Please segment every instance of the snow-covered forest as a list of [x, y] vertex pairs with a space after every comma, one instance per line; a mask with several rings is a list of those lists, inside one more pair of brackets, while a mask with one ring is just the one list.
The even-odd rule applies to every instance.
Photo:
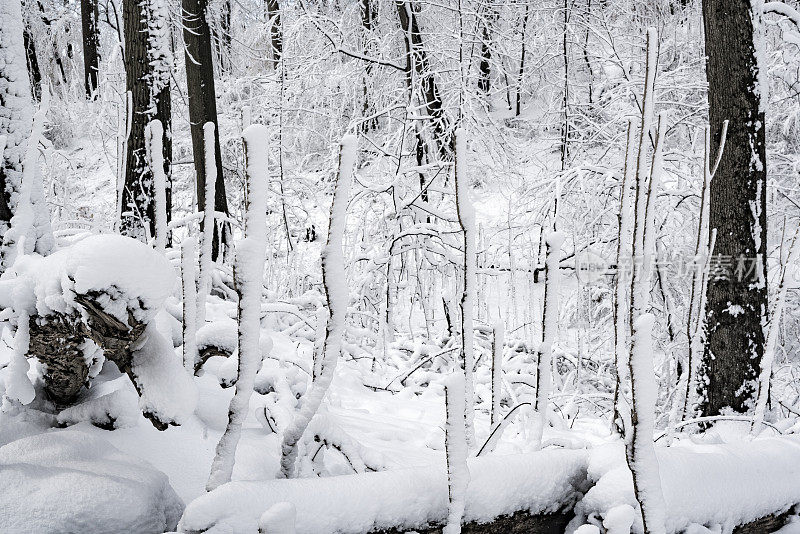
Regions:
[[800, 533], [800, 1], [788, 0], [0, 0], [0, 534], [46, 533], [389, 534], [533, 534]]

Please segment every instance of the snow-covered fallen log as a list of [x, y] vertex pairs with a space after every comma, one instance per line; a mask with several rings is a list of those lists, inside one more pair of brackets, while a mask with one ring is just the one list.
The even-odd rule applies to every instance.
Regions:
[[[760, 438], [751, 442], [700, 445], [696, 444], [657, 449], [657, 454], [665, 503], [666, 529], [668, 533], [682, 532], [694, 523], [710, 527], [721, 525], [724, 532], [730, 532], [733, 527], [749, 523], [761, 518], [782, 513], [800, 501], [800, 439], [793, 437]], [[588, 471], [589, 478], [596, 482], [576, 507], [577, 523], [602, 521], [628, 507], [636, 508], [630, 472], [625, 463], [622, 445], [608, 445], [593, 451]], [[638, 516], [631, 532], [642, 532]], [[630, 513], [631, 520], [639, 514]]]
[[[156, 327], [156, 317], [172, 293], [176, 280], [174, 269], [165, 257], [139, 241], [116, 235], [92, 235], [46, 257], [32, 255], [21, 257], [3, 277], [10, 285], [0, 286], [0, 304], [8, 306], [16, 317], [18, 334], [25, 333], [25, 340], [18, 335], [23, 355], [36, 357], [43, 365], [45, 392], [60, 408], [72, 404], [105, 360], [113, 361], [121, 371], [127, 373], [140, 397], [140, 408], [157, 428], [164, 429], [171, 424], [179, 424], [193, 412], [197, 395], [194, 386], [173, 349], [173, 343], [163, 337]], [[6, 391], [27, 378], [6, 372], [2, 375]], [[2, 295], [3, 290], [11, 290], [10, 295]]]
[[144, 461], [122, 453], [105, 440], [79, 431], [62, 431], [36, 435], [12, 442], [0, 448], [0, 517], [0, 531], [21, 534], [51, 532], [80, 532], [84, 534], [115, 532], [159, 533], [175, 528], [184, 505], [169, 483], [167, 476]]
[[[289, 502], [297, 509], [296, 534], [365, 533], [389, 529], [408, 530], [443, 524], [447, 516], [448, 506], [447, 472], [443, 461], [441, 465], [325, 478], [230, 482], [198, 498], [189, 504], [179, 526], [181, 532], [213, 531], [241, 533], [257, 533], [259, 517], [276, 503]], [[471, 482], [466, 497], [464, 521], [486, 523], [498, 517], [524, 511], [534, 514], [548, 514], [571, 508], [583, 489], [588, 461], [588, 452], [584, 450], [554, 450], [518, 455], [481, 457], [469, 459]]]

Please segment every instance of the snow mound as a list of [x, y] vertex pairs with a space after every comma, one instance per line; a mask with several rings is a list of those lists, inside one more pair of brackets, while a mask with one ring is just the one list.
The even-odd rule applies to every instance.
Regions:
[[[408, 529], [419, 528], [430, 523], [443, 523], [447, 517], [448, 503], [447, 475], [443, 460], [440, 465], [418, 468], [322, 478], [231, 482], [197, 498], [188, 505], [178, 529], [184, 532], [202, 531], [215, 527], [218, 532], [248, 533], [257, 532], [259, 518], [274, 505], [283, 502], [291, 503], [296, 509], [296, 534], [361, 533], [400, 525]], [[487, 522], [499, 516], [525, 510], [535, 514], [555, 512], [577, 499], [580, 485], [585, 478], [588, 459], [588, 451], [566, 450], [553, 450], [520, 455], [482, 457], [469, 460], [471, 480], [466, 497], [464, 521]]]
[[[800, 501], [800, 438], [790, 437], [756, 439], [750, 442], [704, 445], [696, 444], [656, 449], [666, 507], [666, 528], [669, 533], [682, 532], [692, 524], [709, 525], [720, 524], [731, 528], [787, 509]], [[630, 472], [626, 465], [622, 446], [618, 444], [601, 447], [593, 452], [588, 475], [597, 482], [586, 494], [575, 510], [586, 518], [594, 513], [613, 523], [624, 522], [618, 517], [626, 505], [638, 509], [634, 496]], [[642, 532], [641, 520], [637, 511], [632, 532]]]
[[197, 346], [198, 350], [202, 350], [208, 347], [215, 347], [231, 354], [237, 349], [238, 343], [238, 326], [235, 320], [229, 319], [225, 319], [207, 323], [197, 330]]
[[159, 533], [174, 529], [184, 505], [169, 483], [167, 476], [147, 463], [124, 454], [104, 440], [82, 432], [68, 430], [41, 434], [14, 441], [0, 448], [0, 525], [0, 531], [21, 534], [32, 533], [78, 532], [85, 534], [118, 532]]
[[[36, 307], [28, 313], [45, 316], [55, 312], [68, 314], [81, 308], [75, 301], [76, 295], [99, 294], [97, 301], [107, 313], [127, 324], [129, 310], [141, 322], [148, 323], [161, 308], [174, 289], [176, 282], [174, 269], [166, 257], [138, 240], [118, 235], [93, 235], [46, 257], [28, 256], [20, 259], [14, 267], [18, 275], [27, 278], [27, 287], [33, 290], [33, 298], [23, 300]], [[15, 298], [15, 302], [20, 302], [20, 298]]]

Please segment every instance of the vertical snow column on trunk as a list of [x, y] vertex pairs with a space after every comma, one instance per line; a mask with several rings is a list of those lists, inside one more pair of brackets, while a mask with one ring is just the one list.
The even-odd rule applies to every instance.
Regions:
[[635, 200], [633, 253], [633, 275], [631, 281], [631, 305], [629, 317], [631, 344], [628, 364], [631, 386], [631, 424], [625, 431], [626, 459], [632, 474], [634, 493], [639, 504], [644, 534], [660, 534], [665, 532], [664, 500], [653, 440], [655, 410], [657, 391], [654, 374], [652, 336], [653, 315], [648, 313], [651, 281], [651, 264], [655, 254], [655, 204], [663, 162], [663, 142], [666, 129], [663, 116], [659, 117], [654, 150], [648, 174], [647, 169], [647, 146], [652, 125], [657, 39], [655, 29], [649, 28], [647, 35], [647, 62], [645, 95], [637, 161], [636, 194]]
[[230, 404], [228, 425], [218, 444], [209, 479], [206, 486], [208, 492], [230, 481], [234, 465], [236, 448], [241, 434], [241, 427], [247, 415], [255, 377], [261, 362], [260, 333], [261, 300], [266, 249], [266, 199], [268, 180], [268, 129], [262, 125], [252, 125], [243, 132], [244, 148], [246, 160], [247, 198], [245, 225], [245, 237], [237, 244], [234, 262], [234, 276], [239, 297], [238, 310], [239, 323], [238, 336], [238, 376], [233, 397]]
[[183, 322], [182, 326], [183, 348], [183, 356], [184, 366], [189, 374], [194, 374], [198, 356], [196, 339], [197, 323], [196, 319], [197, 305], [196, 274], [195, 270], [196, 254], [196, 237], [189, 237], [182, 243], [181, 252], [181, 273], [183, 296]]
[[468, 449], [465, 420], [465, 408], [466, 404], [465, 393], [465, 378], [463, 373], [457, 370], [445, 379], [445, 392], [446, 414], [445, 442], [448, 482], [448, 490], [449, 502], [447, 523], [443, 530], [443, 534], [460, 534], [465, 507], [466, 494], [470, 478], [469, 470], [467, 465]]
[[339, 154], [339, 170], [330, 211], [330, 219], [327, 243], [322, 252], [322, 279], [329, 312], [319, 370], [313, 380], [309, 391], [302, 397], [300, 406], [292, 421], [284, 432], [281, 448], [281, 457], [278, 478], [292, 478], [295, 474], [298, 444], [311, 420], [317, 411], [330, 385], [341, 350], [342, 341], [349, 298], [343, 254], [343, 239], [346, 223], [346, 212], [349, 199], [351, 182], [357, 155], [357, 138], [352, 135], [346, 135], [341, 139]]
[[629, 421], [629, 410], [626, 404], [619, 402], [620, 397], [626, 399], [626, 392], [621, 391], [625, 382], [622, 378], [627, 374], [627, 366], [628, 348], [627, 344], [629, 303], [627, 271], [621, 267], [631, 255], [631, 197], [630, 190], [634, 177], [635, 129], [631, 118], [628, 123], [626, 140], [626, 150], [620, 195], [620, 212], [618, 216], [618, 237], [616, 261], [614, 323], [615, 333], [615, 372], [616, 376], [613, 403], [614, 411], [612, 425], [621, 434], [625, 426], [622, 420]]
[[153, 177], [154, 210], [155, 224], [154, 247], [157, 251], [165, 252], [167, 240], [166, 176], [164, 170], [163, 145], [163, 126], [160, 120], [156, 119], [146, 125], [145, 134], [145, 141], [146, 155]]
[[122, 195], [120, 228], [125, 235], [146, 241], [155, 234], [154, 178], [146, 158], [146, 144], [145, 127], [151, 120], [158, 119], [163, 125], [162, 143], [167, 189], [166, 204], [170, 204], [171, 123], [170, 80], [173, 59], [170, 47], [170, 29], [168, 8], [165, 0], [123, 0], [126, 82], [126, 88], [131, 94], [131, 126], [127, 139], [125, 180]]
[[492, 428], [499, 422], [502, 396], [502, 382], [503, 372], [502, 367], [503, 359], [504, 337], [504, 326], [501, 318], [498, 318], [493, 327], [492, 361], [491, 376], [491, 392], [492, 398], [490, 418], [490, 424]]
[[[20, 0], [4, 0], [0, 5], [0, 20], [4, 21], [0, 27], [0, 135], [6, 138], [4, 156], [0, 164], [0, 235], [5, 243], [0, 251], [0, 271], [13, 263], [20, 234], [12, 239], [6, 235], [13, 215], [17, 212], [23, 185], [23, 167], [29, 167], [28, 176], [36, 182], [29, 185], [28, 201], [31, 205], [27, 217], [31, 223], [25, 230], [25, 252], [49, 253], [53, 249], [54, 242], [50, 225], [49, 212], [44, 201], [44, 189], [36, 171], [38, 152], [39, 134], [32, 133], [33, 104], [24, 48], [22, 11]], [[48, 106], [44, 96], [40, 108], [42, 122]], [[30, 144], [33, 148], [33, 152], [26, 150]], [[23, 163], [26, 157], [31, 163]]]
[[205, 324], [206, 301], [211, 289], [213, 261], [213, 239], [215, 224], [215, 195], [217, 176], [217, 172], [215, 148], [215, 124], [208, 121], [203, 127], [204, 138], [205, 170], [205, 183], [204, 216], [202, 244], [200, 255], [200, 274], [198, 282], [197, 299], [197, 323], [201, 327]]
[[461, 315], [461, 356], [459, 364], [464, 375], [465, 389], [465, 418], [467, 443], [471, 447], [475, 447], [474, 422], [474, 384], [473, 375], [475, 362], [474, 353], [473, 318], [476, 280], [475, 219], [474, 207], [469, 197], [469, 188], [466, 170], [466, 140], [463, 128], [457, 128], [456, 135], [455, 180], [457, 214], [463, 238], [464, 257], [462, 293], [460, 301]]
[[534, 408], [533, 445], [537, 450], [541, 446], [544, 429], [546, 425], [551, 384], [552, 356], [552, 350], [558, 327], [560, 280], [559, 264], [561, 257], [561, 249], [564, 239], [562, 234], [558, 232], [550, 232], [545, 239], [547, 249], [545, 263], [545, 296], [542, 341], [538, 351], [538, 364], [536, 384], [536, 395]]

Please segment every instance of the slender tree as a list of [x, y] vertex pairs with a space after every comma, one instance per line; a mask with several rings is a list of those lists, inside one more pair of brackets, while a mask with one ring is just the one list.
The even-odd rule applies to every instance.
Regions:
[[98, 23], [99, 15], [98, 0], [81, 0], [82, 37], [83, 45], [84, 73], [84, 81], [87, 98], [94, 99], [98, 84], [99, 58], [99, 32]]
[[[196, 194], [199, 210], [205, 210], [206, 182], [204, 124], [210, 122], [214, 124], [214, 141], [216, 173], [217, 177], [214, 204], [215, 211], [227, 213], [228, 209], [224, 180], [220, 146], [213, 61], [213, 52], [210, 27], [208, 19], [208, 0], [182, 0], [183, 22], [183, 34], [185, 45], [185, 57], [190, 123], [194, 164], [196, 172]], [[216, 227], [212, 257], [217, 259], [219, 251], [219, 239]]]
[[716, 240], [711, 263], [712, 273], [708, 282], [706, 340], [698, 384], [702, 415], [717, 415], [727, 408], [740, 412], [746, 412], [754, 401], [759, 366], [764, 350], [763, 325], [767, 308], [766, 267], [766, 180], [765, 119], [759, 78], [760, 74], [754, 35], [758, 29], [760, 16], [749, 0], [703, 0], [712, 154], [717, 152], [725, 120], [729, 121], [726, 145], [710, 188], [710, 230], [716, 230]]
[[170, 73], [172, 66], [172, 55], [170, 49], [168, 18], [165, 4], [155, 0], [123, 0], [125, 51], [126, 88], [131, 94], [132, 107], [130, 121], [131, 127], [128, 139], [124, 188], [122, 195], [122, 212], [121, 229], [124, 234], [143, 240], [155, 234], [155, 212], [152, 171], [147, 164], [145, 138], [145, 127], [152, 120], [159, 119], [163, 126], [163, 159], [166, 178], [166, 211], [169, 219], [171, 203], [171, 128]]

